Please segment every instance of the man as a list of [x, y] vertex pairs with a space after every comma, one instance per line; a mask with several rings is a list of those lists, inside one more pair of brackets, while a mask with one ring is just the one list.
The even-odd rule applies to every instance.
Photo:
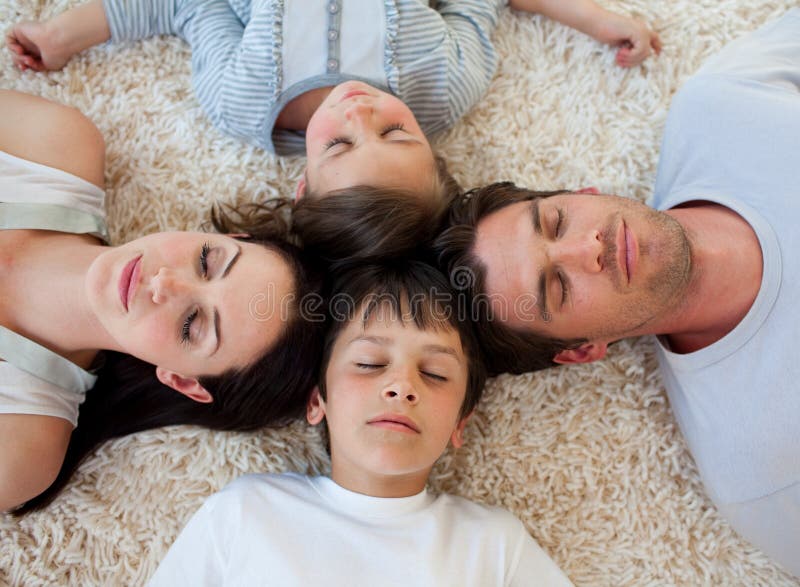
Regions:
[[794, 346], [800, 338], [800, 229], [800, 46], [800, 10], [795, 9], [778, 21], [733, 44], [708, 61], [674, 98], [665, 131], [652, 208], [628, 199], [582, 192], [535, 193], [502, 183], [472, 191], [453, 208], [452, 225], [437, 239], [438, 256], [455, 280], [471, 280], [484, 343], [494, 372], [520, 372], [562, 363], [590, 362], [604, 357], [609, 344], [624, 337], [653, 334], [670, 401], [712, 499], [741, 534], [800, 576], [800, 361]]

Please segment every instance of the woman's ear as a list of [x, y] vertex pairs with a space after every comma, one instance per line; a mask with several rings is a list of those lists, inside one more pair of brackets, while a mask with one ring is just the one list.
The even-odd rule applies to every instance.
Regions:
[[295, 197], [295, 201], [299, 201], [305, 194], [306, 188], [306, 172], [304, 171], [303, 177], [299, 180], [296, 188]]
[[325, 417], [325, 403], [320, 394], [318, 386], [315, 386], [307, 403], [307, 414], [306, 414], [308, 423], [312, 425], [316, 425], [323, 421]]
[[172, 371], [160, 367], [156, 367], [156, 375], [160, 382], [199, 403], [209, 403], [213, 402], [213, 398], [209, 391], [202, 386], [197, 379], [184, 377]]

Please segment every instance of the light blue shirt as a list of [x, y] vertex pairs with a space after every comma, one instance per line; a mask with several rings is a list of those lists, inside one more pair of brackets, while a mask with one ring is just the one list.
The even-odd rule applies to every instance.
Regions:
[[709, 494], [738, 532], [800, 576], [800, 359], [796, 348], [800, 337], [800, 135], [800, 11], [795, 10], [751, 35], [735, 42], [707, 62], [674, 98], [665, 131], [653, 205], [662, 211], [693, 200], [707, 200], [727, 206], [744, 218], [756, 232], [763, 256], [762, 283], [755, 301], [744, 319], [720, 341], [690, 354], [674, 354], [659, 341], [657, 350], [672, 408], [697, 464]]
[[164, 34], [178, 35], [192, 46], [192, 75], [197, 98], [214, 124], [222, 131], [281, 155], [304, 153], [304, 132], [274, 129], [277, 117], [290, 100], [312, 89], [335, 85], [348, 80], [360, 80], [397, 96], [411, 108], [425, 134], [430, 134], [449, 128], [485, 93], [496, 68], [496, 54], [490, 38], [506, 0], [437, 0], [432, 6], [418, 0], [203, 0], [103, 0], [113, 42]]

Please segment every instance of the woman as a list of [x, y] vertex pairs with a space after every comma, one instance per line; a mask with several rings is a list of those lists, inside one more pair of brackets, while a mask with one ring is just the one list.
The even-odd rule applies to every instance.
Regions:
[[[0, 445], [0, 512], [25, 504], [21, 512], [46, 504], [64, 484], [84, 455], [104, 439], [161, 425], [187, 423], [222, 429], [249, 429], [279, 423], [300, 413], [313, 382], [321, 323], [300, 317], [300, 302], [319, 289], [320, 277], [295, 248], [265, 233], [237, 239], [217, 233], [158, 233], [115, 247], [107, 247], [103, 208], [104, 144], [97, 128], [79, 112], [43, 99], [11, 91], [0, 91], [0, 192]], [[216, 225], [235, 226], [234, 219], [218, 212]], [[280, 222], [262, 231], [280, 237]]]

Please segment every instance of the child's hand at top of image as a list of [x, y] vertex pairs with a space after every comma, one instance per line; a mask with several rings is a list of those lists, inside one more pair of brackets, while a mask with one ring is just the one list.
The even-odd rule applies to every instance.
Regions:
[[511, 8], [543, 15], [586, 34], [598, 41], [618, 48], [615, 62], [622, 67], [632, 67], [641, 63], [652, 53], [659, 54], [661, 50], [660, 36], [641, 21], [606, 10], [591, 0], [508, 0]]
[[591, 36], [599, 41], [618, 48], [615, 61], [619, 66], [628, 68], [638, 65], [653, 53], [660, 54], [662, 46], [659, 35], [640, 20], [603, 10], [602, 16]]

